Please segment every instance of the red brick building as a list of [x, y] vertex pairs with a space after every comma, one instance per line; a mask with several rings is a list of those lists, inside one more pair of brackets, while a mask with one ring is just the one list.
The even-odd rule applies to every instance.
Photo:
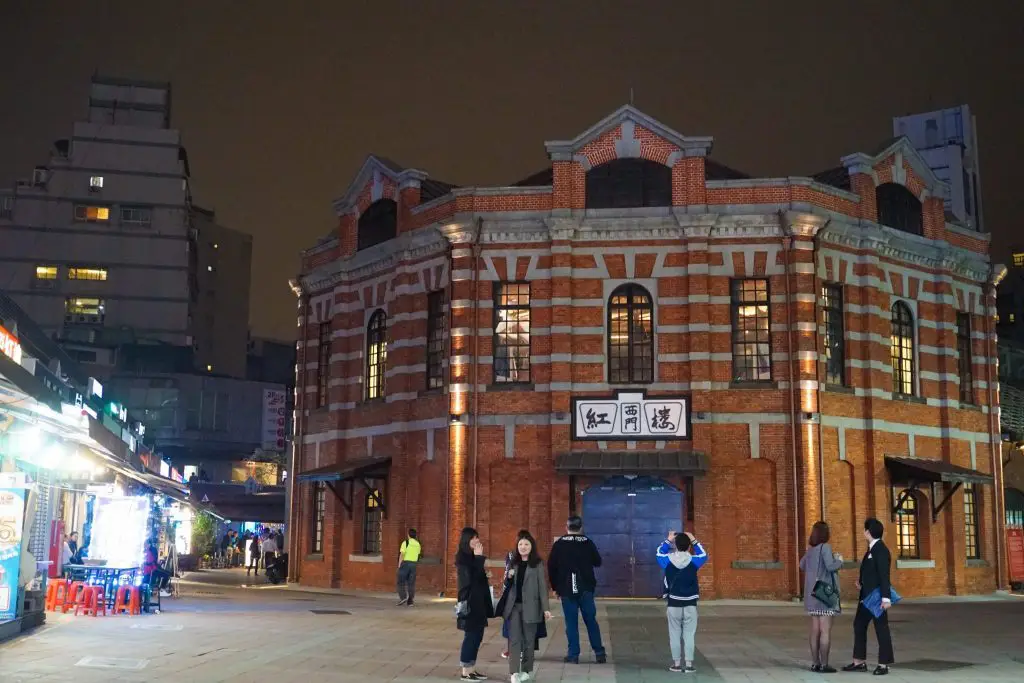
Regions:
[[[874, 153], [847, 155], [835, 169], [807, 177], [753, 178], [711, 160], [712, 138], [684, 136], [627, 105], [571, 140], [545, 143], [552, 167], [508, 187], [454, 187], [372, 155], [335, 206], [338, 229], [303, 254], [298, 313], [299, 353], [291, 553], [294, 578], [305, 585], [392, 588], [399, 544], [407, 527], [417, 527], [425, 554], [419, 580], [422, 590], [452, 590], [454, 544], [463, 525], [477, 527], [491, 556], [499, 560], [525, 526], [547, 545], [578, 512], [607, 558], [599, 579], [601, 595], [658, 595], [654, 549], [669, 528], [694, 530], [712, 556], [701, 576], [707, 596], [785, 598], [800, 592], [797, 564], [811, 524], [822, 517], [832, 524], [834, 547], [852, 561], [866, 552], [861, 523], [869, 514], [882, 518], [897, 559], [894, 582], [907, 595], [988, 592], [1005, 583], [1002, 517], [995, 355], [993, 286], [999, 272], [988, 263], [989, 237], [950, 222], [943, 210], [943, 186], [904, 138], [894, 139]], [[856, 571], [845, 571], [843, 581], [851, 591]]]

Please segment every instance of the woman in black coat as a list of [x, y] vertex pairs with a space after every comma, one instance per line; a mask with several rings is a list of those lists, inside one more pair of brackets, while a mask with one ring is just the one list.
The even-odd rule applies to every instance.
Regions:
[[458, 586], [458, 608], [457, 626], [464, 634], [460, 655], [461, 681], [479, 681], [487, 678], [475, 670], [477, 656], [489, 618], [494, 616], [490, 590], [485, 568], [485, 559], [482, 543], [475, 529], [468, 527], [463, 529], [455, 558]]

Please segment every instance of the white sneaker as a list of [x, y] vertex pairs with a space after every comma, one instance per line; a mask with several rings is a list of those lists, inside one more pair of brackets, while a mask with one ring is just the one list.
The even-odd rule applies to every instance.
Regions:
[[519, 679], [520, 683], [529, 683], [532, 679], [532, 672], [524, 672], [518, 675], [521, 677]]

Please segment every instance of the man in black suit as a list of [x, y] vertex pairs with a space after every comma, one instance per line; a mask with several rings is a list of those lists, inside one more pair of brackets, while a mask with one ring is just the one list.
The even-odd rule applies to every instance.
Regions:
[[[891, 555], [889, 550], [881, 539], [884, 531], [884, 526], [878, 519], [868, 518], [864, 525], [864, 535], [870, 546], [861, 563], [857, 586], [859, 590], [858, 605], [854, 623], [854, 647], [852, 663], [843, 667], [843, 671], [866, 671], [867, 630], [869, 623], [874, 622], [879, 649], [879, 663], [874, 671], [874, 675], [885, 675], [889, 673], [889, 665], [894, 662], [893, 647], [886, 613], [891, 604], [891, 590], [890, 577]], [[876, 589], [880, 592], [882, 612], [878, 619], [860, 602]]]

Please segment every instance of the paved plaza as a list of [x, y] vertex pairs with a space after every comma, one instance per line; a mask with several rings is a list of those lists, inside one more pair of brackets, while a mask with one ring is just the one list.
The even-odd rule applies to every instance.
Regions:
[[[242, 588], [244, 572], [222, 571], [192, 574], [160, 615], [101, 617], [49, 616], [45, 628], [0, 645], [0, 680], [5, 683], [67, 681], [79, 683], [118, 681], [341, 683], [360, 681], [456, 681], [460, 635], [455, 629], [450, 603], [425, 599], [414, 608], [395, 608], [391, 597], [303, 592], [264, 584]], [[667, 631], [662, 606], [654, 602], [603, 601], [598, 609], [611, 661], [599, 666], [586, 654], [579, 665], [564, 665], [565, 640], [560, 619], [555, 619], [539, 654], [537, 681], [629, 682], [690, 680], [739, 682], [778, 681], [863, 680], [864, 674], [819, 675], [806, 671], [806, 622], [799, 605], [764, 603], [705, 603], [701, 606], [696, 676], [668, 673]], [[891, 612], [898, 661], [888, 681], [1024, 681], [1024, 598], [904, 601]], [[499, 623], [494, 621], [483, 647], [478, 668], [494, 680], [508, 680]], [[852, 616], [840, 617], [834, 633], [833, 664], [842, 665], [849, 659]]]

